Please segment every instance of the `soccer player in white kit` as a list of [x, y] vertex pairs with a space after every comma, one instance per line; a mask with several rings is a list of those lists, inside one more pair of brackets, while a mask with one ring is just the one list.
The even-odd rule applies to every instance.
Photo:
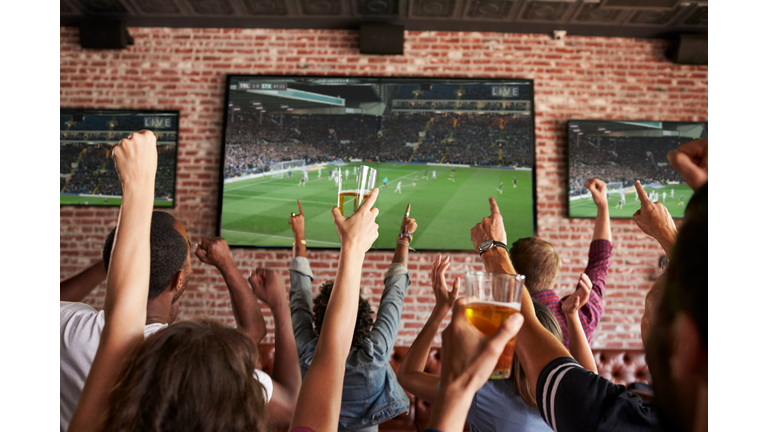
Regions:
[[321, 173], [322, 167], [319, 167], [318, 170], [318, 179], [321, 178]]
[[432, 178], [435, 179], [436, 179], [436, 172], [434, 169], [432, 173]]
[[348, 167], [345, 171], [345, 178], [348, 180], [349, 175], [349, 171]]
[[401, 190], [401, 183], [403, 182], [399, 181], [395, 191], [395, 193], [402, 193]]
[[665, 190], [662, 194], [662, 202], [664, 203], [666, 199], [667, 195], [666, 191]]
[[670, 193], [670, 197], [673, 198], [674, 198], [674, 189], [671, 189]]

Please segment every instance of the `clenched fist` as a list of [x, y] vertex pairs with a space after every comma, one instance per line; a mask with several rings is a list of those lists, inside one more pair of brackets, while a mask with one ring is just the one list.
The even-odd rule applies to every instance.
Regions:
[[602, 207], [607, 208], [608, 204], [606, 191], [607, 193], [606, 184], [601, 180], [593, 178], [587, 180], [585, 186], [592, 194], [593, 200], [598, 207]]
[[132, 134], [126, 139], [122, 139], [112, 150], [112, 159], [114, 160], [116, 169], [124, 188], [135, 184], [144, 186], [151, 185], [154, 190], [154, 185], [158, 159], [156, 143], [156, 138], [153, 132], [147, 130], [143, 130]]

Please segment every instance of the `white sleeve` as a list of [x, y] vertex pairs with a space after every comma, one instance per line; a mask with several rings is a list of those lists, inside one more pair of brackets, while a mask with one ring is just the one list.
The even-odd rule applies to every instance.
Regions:
[[266, 373], [260, 370], [256, 369], [254, 371], [254, 375], [259, 382], [264, 388], [265, 395], [267, 404], [271, 399], [273, 392], [273, 383], [270, 376]]

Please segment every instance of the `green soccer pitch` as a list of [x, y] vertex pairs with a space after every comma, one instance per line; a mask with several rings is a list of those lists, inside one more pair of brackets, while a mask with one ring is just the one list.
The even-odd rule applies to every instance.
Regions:
[[[122, 198], [115, 198], [111, 197], [105, 198], [100, 196], [92, 195], [87, 196], [67, 195], [60, 194], [60, 205], [100, 206], [104, 207], [109, 206], [118, 206], [121, 204]], [[173, 207], [173, 200], [155, 200], [154, 205], [156, 207], [166, 207], [168, 208]], [[108, 203], [104, 203], [106, 199]]]
[[[692, 189], [686, 184], [680, 184], [676, 185], [668, 185], [656, 187], [648, 187], [644, 189], [648, 195], [653, 191], [658, 192], [659, 197], [657, 202], [662, 202], [669, 211], [673, 218], [682, 218], [687, 204], [693, 193]], [[631, 218], [636, 211], [640, 209], [640, 201], [635, 199], [635, 187], [627, 187], [625, 195], [626, 202], [621, 209], [617, 208], [619, 197], [618, 193], [613, 193], [609, 194], [609, 213], [611, 217], [624, 218]], [[597, 209], [590, 195], [586, 197], [577, 200], [569, 201], [569, 213], [570, 217], [584, 218], [594, 218], [597, 214]], [[667, 193], [666, 201], [663, 200], [663, 191]], [[682, 206], [680, 204], [681, 194], [684, 197]], [[674, 189], [674, 197], [670, 196]]]
[[[490, 214], [489, 197], [495, 197], [503, 216], [509, 244], [517, 238], [531, 236], [533, 232], [532, 188], [531, 171], [483, 168], [456, 167], [455, 183], [450, 181], [451, 165], [432, 166], [385, 163], [364, 163], [378, 170], [377, 183], [380, 193], [375, 205], [378, 209], [379, 238], [372, 248], [393, 249], [407, 204], [411, 204], [411, 216], [419, 224], [411, 246], [418, 250], [473, 250], [469, 230], [484, 217]], [[282, 179], [267, 177], [224, 184], [221, 225], [221, 236], [234, 246], [292, 246], [293, 236], [288, 220], [291, 212], [298, 212], [296, 200], [301, 200], [305, 218], [305, 234], [308, 247], [337, 248], [340, 244], [330, 211], [336, 203], [338, 189], [334, 181], [328, 180], [329, 167], [322, 167], [322, 178], [318, 179], [317, 170], [309, 170], [309, 183], [304, 187], [298, 186], [303, 172], [296, 170], [291, 179], [284, 175]], [[352, 176], [353, 167], [361, 163], [340, 165], [343, 173], [348, 167]], [[398, 182], [402, 182], [401, 193], [395, 193]], [[386, 176], [389, 181], [387, 188], [383, 188], [383, 180]], [[425, 168], [429, 173], [429, 180], [423, 178]], [[518, 179], [517, 188], [513, 187], [513, 177]], [[501, 193], [497, 188], [503, 180], [504, 185]], [[437, 180], [432, 179], [432, 170], [436, 171]], [[413, 187], [413, 178], [418, 175], [419, 179]]]

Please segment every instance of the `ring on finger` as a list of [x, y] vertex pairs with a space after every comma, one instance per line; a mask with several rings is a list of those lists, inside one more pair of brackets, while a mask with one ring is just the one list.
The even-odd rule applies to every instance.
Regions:
[[295, 217], [296, 215], [293, 211], [291, 214], [291, 217]]

